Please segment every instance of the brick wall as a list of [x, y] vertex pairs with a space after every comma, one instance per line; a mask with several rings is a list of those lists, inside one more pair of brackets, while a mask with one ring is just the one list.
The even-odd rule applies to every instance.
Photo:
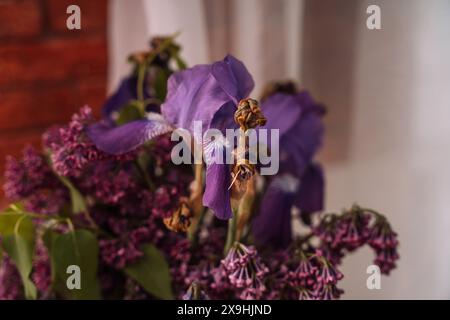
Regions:
[[[0, 171], [2, 176], [4, 165], [4, 159], [7, 154], [18, 155], [25, 144], [30, 143], [38, 147], [40, 143], [40, 135], [49, 125], [67, 122], [71, 114], [84, 104], [89, 104], [97, 113], [105, 97], [107, 60], [106, 37], [107, 0], [0, 0]], [[81, 10], [81, 30], [67, 30], [66, 25], [67, 14], [66, 9], [69, 4], [78, 4]], [[3, 201], [0, 192], [0, 206]]]

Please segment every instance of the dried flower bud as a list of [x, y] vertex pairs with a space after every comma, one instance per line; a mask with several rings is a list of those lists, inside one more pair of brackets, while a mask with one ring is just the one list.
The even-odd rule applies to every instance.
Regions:
[[183, 295], [182, 299], [185, 300], [209, 300], [209, 297], [202, 288], [202, 287], [197, 281], [193, 281], [189, 287], [187, 292]]
[[298, 92], [297, 86], [294, 81], [288, 80], [286, 81], [279, 81], [268, 83], [265, 87], [261, 96], [260, 101], [262, 102], [271, 96], [277, 93], [291, 94], [292, 95]]
[[248, 159], [242, 158], [244, 159], [238, 159], [237, 162], [232, 171], [232, 182], [229, 188], [232, 189], [232, 197], [235, 199], [239, 199], [243, 196], [247, 189], [247, 184], [249, 180], [253, 177], [256, 171], [255, 165], [250, 163]]
[[164, 223], [169, 230], [176, 232], [187, 232], [188, 229], [191, 223], [192, 211], [190, 207], [188, 206], [188, 202], [186, 198], [182, 198], [180, 201], [180, 205], [178, 209], [169, 217], [163, 219]]
[[243, 131], [246, 131], [247, 129], [254, 128], [258, 126], [262, 126], [266, 124], [266, 119], [263, 114], [260, 108], [259, 104], [256, 100], [248, 98], [249, 99], [244, 99], [239, 102], [237, 109], [234, 115], [234, 119], [236, 123], [240, 126]]

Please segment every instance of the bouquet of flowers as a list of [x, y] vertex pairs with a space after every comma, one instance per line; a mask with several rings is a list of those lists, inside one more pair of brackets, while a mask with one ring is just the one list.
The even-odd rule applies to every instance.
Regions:
[[[187, 68], [180, 55], [181, 50], [172, 37], [152, 38], [149, 50], [131, 55], [132, 72], [103, 105], [101, 121], [94, 120], [89, 107], [85, 106], [64, 126], [51, 128], [43, 134], [41, 151], [26, 146], [21, 159], [7, 158], [4, 192], [13, 203], [0, 214], [0, 299], [336, 299], [344, 292], [337, 286], [343, 275], [338, 268], [344, 256], [367, 244], [375, 251], [375, 263], [385, 275], [394, 268], [397, 258], [397, 236], [384, 216], [374, 210], [354, 205], [339, 214], [323, 213], [324, 179], [322, 167], [313, 158], [322, 144], [324, 107], [290, 81], [270, 83], [257, 101], [248, 97], [255, 84], [243, 62], [230, 55], [214, 63]], [[292, 226], [295, 222], [302, 225], [301, 232]], [[255, 142], [252, 136], [263, 137], [267, 138]], [[228, 130], [236, 133], [230, 140]]]

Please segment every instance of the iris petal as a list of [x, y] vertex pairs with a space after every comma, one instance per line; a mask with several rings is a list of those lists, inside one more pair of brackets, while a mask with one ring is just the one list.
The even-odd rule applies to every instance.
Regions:
[[145, 119], [133, 121], [120, 126], [115, 127], [110, 125], [105, 122], [100, 122], [93, 125], [88, 128], [87, 133], [96, 146], [101, 150], [107, 153], [116, 155], [128, 152], [138, 147], [147, 141], [159, 135], [169, 132], [173, 129], [162, 117], [154, 117], [154, 119]]
[[282, 187], [282, 182], [280, 181], [280, 177], [275, 177], [271, 182], [268, 187], [261, 202], [259, 214], [253, 219], [252, 230], [255, 240], [259, 245], [263, 245], [275, 247], [287, 247], [290, 243], [292, 238], [291, 221], [291, 212], [294, 201], [295, 193]]
[[206, 185], [203, 197], [203, 204], [212, 210], [218, 219], [230, 219], [232, 215], [230, 200], [230, 193], [227, 189], [231, 182], [229, 165], [217, 164], [214, 163], [207, 166], [206, 175]]
[[295, 198], [295, 205], [300, 209], [302, 213], [307, 214], [323, 210], [324, 200], [324, 176], [322, 167], [318, 164], [314, 163], [309, 165], [301, 179], [301, 183], [298, 189], [297, 194]]

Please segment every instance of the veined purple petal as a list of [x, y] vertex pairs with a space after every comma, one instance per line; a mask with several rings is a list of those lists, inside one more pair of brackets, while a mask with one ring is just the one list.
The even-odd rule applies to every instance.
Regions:
[[306, 170], [301, 179], [300, 185], [297, 192], [295, 199], [295, 205], [301, 210], [302, 214], [307, 214], [323, 210], [324, 204], [324, 176], [322, 167], [318, 164], [312, 163]]
[[111, 125], [105, 122], [100, 122], [93, 125], [88, 128], [87, 133], [90, 138], [99, 149], [107, 153], [116, 155], [128, 152], [136, 148], [151, 139], [159, 135], [169, 132], [173, 129], [160, 115], [155, 115], [152, 119], [145, 119], [133, 121], [117, 127]]
[[203, 197], [203, 204], [212, 210], [217, 218], [222, 219], [230, 219], [232, 215], [230, 200], [230, 193], [228, 189], [231, 182], [229, 165], [223, 164], [217, 164], [213, 163], [207, 166], [206, 175], [206, 185]]
[[287, 247], [290, 243], [292, 238], [291, 221], [291, 212], [295, 196], [295, 191], [298, 185], [292, 176], [285, 175], [274, 177], [270, 183], [265, 193], [260, 206], [260, 211], [257, 216], [253, 219], [252, 230], [255, 240], [260, 245], [265, 245], [275, 247]]
[[254, 81], [243, 63], [231, 55], [227, 55], [223, 61], [218, 61], [212, 65], [212, 73], [215, 78], [223, 89], [237, 106], [240, 100], [247, 97], [254, 87]]

